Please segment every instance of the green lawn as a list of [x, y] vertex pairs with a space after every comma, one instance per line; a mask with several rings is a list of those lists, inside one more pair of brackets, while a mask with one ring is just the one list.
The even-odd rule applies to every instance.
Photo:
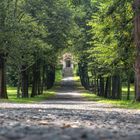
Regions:
[[[37, 96], [33, 98], [27, 98], [29, 99], [23, 98], [19, 99], [18, 97], [17, 99], [17, 91], [16, 87], [8, 87], [8, 100], [0, 100], [0, 102], [6, 102], [21, 103], [35, 103], [46, 100], [51, 97], [54, 96], [55, 96], [55, 92], [57, 87], [57, 83], [56, 86], [53, 86], [55, 87], [49, 90], [43, 92], [45, 93], [42, 95]], [[57, 70], [56, 73], [56, 78], [55, 82], [58, 83], [62, 80], [62, 72], [61, 70]], [[29, 94], [31, 94], [31, 89], [29, 89]]]
[[127, 101], [129, 100], [126, 100], [127, 94], [126, 96], [127, 92], [127, 88], [125, 87], [123, 87], [122, 92], [123, 90], [122, 96], [123, 94], [122, 100], [118, 100], [106, 99], [98, 96], [92, 93], [86, 92], [83, 94], [84, 97], [91, 101], [95, 101], [101, 103], [105, 103], [110, 104], [114, 107], [121, 108], [136, 109], [140, 109], [140, 104], [139, 102], [135, 102], [134, 99], [134, 86], [131, 86], [131, 96], [130, 94], [131, 100]]
[[125, 86], [123, 86], [122, 91], [122, 100], [118, 100], [106, 99], [102, 97], [100, 97], [90, 92], [84, 90], [83, 86], [82, 88], [81, 86], [79, 77], [74, 77], [75, 83], [76, 81], [77, 88], [81, 90], [83, 93], [83, 97], [84, 97], [91, 101], [95, 101], [101, 103], [111, 104], [114, 108], [119, 108], [134, 109], [140, 109], [140, 104], [139, 102], [135, 102], [134, 99], [134, 85], [131, 85], [131, 87], [130, 92], [131, 90], [130, 98], [132, 100], [128, 100], [130, 101], [126, 100], [127, 98], [127, 87]]
[[56, 73], [56, 77], [55, 82], [58, 83], [62, 80], [62, 70], [57, 70]]
[[10, 87], [8, 89], [8, 98], [10, 99], [6, 100], [0, 100], [0, 102], [6, 102], [21, 103], [35, 103], [46, 100], [51, 97], [54, 96], [55, 96], [55, 90], [53, 89], [46, 91], [45, 91], [43, 95], [40, 95], [33, 98], [20, 98], [22, 99], [17, 98], [17, 96], [16, 92], [17, 92], [16, 88]]
[[93, 94], [86, 92], [88, 93], [84, 93], [83, 96], [89, 100], [91, 101], [95, 101], [101, 103], [111, 104], [114, 108], [120, 108], [135, 109], [140, 109], [140, 103], [136, 102], [132, 100], [126, 101], [128, 100], [115, 100], [107, 99], [100, 97], [96, 96], [98, 95]]

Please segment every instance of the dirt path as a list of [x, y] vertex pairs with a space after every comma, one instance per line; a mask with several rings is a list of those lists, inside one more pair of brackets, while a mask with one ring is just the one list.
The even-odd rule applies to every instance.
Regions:
[[87, 101], [81, 97], [81, 91], [76, 88], [72, 78], [66, 78], [62, 80], [62, 84], [58, 91], [56, 96], [46, 101], [36, 104], [22, 104], [0, 103], [0, 140], [44, 140], [140, 140], [140, 111], [138, 110], [117, 109], [105, 104], [103, 104], [96, 102]]
[[54, 97], [49, 100], [61, 101], [60, 100], [65, 102], [67, 103], [69, 101], [83, 101], [84, 99], [81, 94], [82, 94], [80, 90], [78, 90], [73, 79], [73, 77], [67, 77], [63, 79], [60, 85], [60, 86], [57, 91], [55, 98]]

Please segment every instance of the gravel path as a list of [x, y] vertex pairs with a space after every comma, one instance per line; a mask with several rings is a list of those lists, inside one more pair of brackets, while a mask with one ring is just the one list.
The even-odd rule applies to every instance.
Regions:
[[72, 78], [65, 78], [62, 83], [61, 87], [58, 91], [57, 96], [46, 101], [42, 102], [38, 104], [22, 104], [0, 103], [0, 140], [140, 140], [140, 111], [138, 110], [117, 109], [105, 104], [103, 104], [96, 102], [87, 101], [81, 97], [80, 91], [75, 88]]

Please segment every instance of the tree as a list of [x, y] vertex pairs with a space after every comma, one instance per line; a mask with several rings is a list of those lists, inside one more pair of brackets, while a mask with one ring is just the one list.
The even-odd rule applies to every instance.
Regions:
[[133, 12], [131, 7], [132, 1], [117, 0], [113, 1], [103, 0], [99, 1], [95, 0], [87, 1], [82, 0], [78, 1], [74, 0], [72, 2], [76, 11], [81, 10], [80, 14], [75, 15], [75, 21], [78, 26], [80, 32], [76, 38], [76, 42], [78, 42], [74, 48], [75, 52], [79, 55], [77, 55], [79, 62], [79, 69], [82, 85], [85, 85], [85, 88], [91, 90], [95, 90], [99, 96], [103, 96], [107, 98], [121, 99], [121, 95], [122, 83], [123, 82], [128, 84], [128, 92], [127, 99], [129, 99], [130, 91], [130, 76], [133, 71], [133, 62], [134, 58], [133, 39], [132, 34], [133, 24], [132, 26]]
[[140, 0], [135, 0], [134, 3], [135, 20], [135, 33], [134, 31], [135, 36], [136, 52], [135, 68], [135, 84], [136, 96], [136, 100], [139, 101], [140, 101], [140, 42], [139, 44], [140, 40], [140, 9], [139, 11], [140, 4]]
[[14, 8], [13, 3], [13, 1], [6, 0], [0, 3], [0, 31], [1, 29], [0, 38], [0, 45], [1, 43], [0, 48], [0, 98], [8, 98], [7, 94], [6, 85], [6, 62], [8, 54], [9, 47], [11, 47], [11, 38], [13, 34], [13, 29], [12, 31], [13, 23], [13, 14], [12, 16], [11, 12]]
[[[55, 79], [55, 66], [57, 62], [57, 58], [60, 51], [67, 47], [69, 43], [70, 33], [72, 26], [72, 21], [71, 23], [72, 16], [71, 11], [67, 3], [67, 1], [63, 0], [48, 1], [42, 0], [33, 1], [25, 0], [20, 1], [18, 0], [7, 1], [10, 5], [10, 12], [7, 12], [7, 9], [5, 10], [8, 15], [8, 21], [5, 28], [9, 31], [8, 36], [6, 36], [6, 42], [8, 42], [6, 49], [3, 49], [4, 54], [6, 54], [8, 68], [14, 70], [7, 73], [14, 72], [16, 77], [17, 84], [16, 82], [17, 90], [17, 97], [29, 98], [29, 94], [28, 90], [29, 86], [32, 86], [32, 92], [31, 96], [33, 97], [39, 94], [43, 93], [44, 85], [46, 88], [50, 88], [53, 86]], [[1, 38], [3, 42], [3, 40], [5, 39]], [[11, 74], [7, 74], [10, 76]], [[7, 40], [10, 39], [10, 41]], [[10, 31], [9, 29], [10, 26]]]

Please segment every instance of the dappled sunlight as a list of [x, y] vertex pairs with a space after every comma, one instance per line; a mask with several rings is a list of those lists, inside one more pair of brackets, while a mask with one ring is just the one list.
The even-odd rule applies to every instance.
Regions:
[[65, 77], [61, 80], [64, 81], [73, 81], [74, 78], [72, 77]]

